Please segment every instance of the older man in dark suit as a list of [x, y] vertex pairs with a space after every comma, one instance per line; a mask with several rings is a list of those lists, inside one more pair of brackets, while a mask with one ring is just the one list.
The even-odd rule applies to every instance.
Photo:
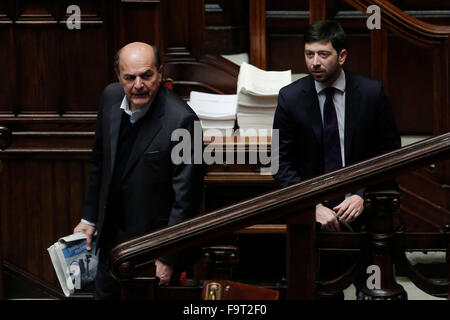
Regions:
[[[343, 66], [347, 56], [345, 33], [338, 23], [331, 21], [319, 21], [310, 25], [305, 34], [305, 59], [310, 75], [290, 84], [280, 90], [273, 128], [279, 131], [279, 149], [274, 151], [274, 155], [279, 157], [279, 170], [274, 176], [280, 185], [284, 186], [301, 181], [380, 154], [400, 147], [400, 139], [388, 101], [382, 85], [379, 81], [343, 70]], [[316, 221], [320, 223], [324, 230], [333, 231], [340, 231], [342, 224], [348, 226], [360, 216], [363, 210], [363, 190], [359, 190], [340, 199], [332, 199], [316, 206]]]
[[[162, 67], [156, 47], [137, 42], [126, 45], [118, 52], [116, 60], [116, 71], [119, 82], [110, 85], [104, 90], [99, 107], [93, 154], [86, 194], [85, 206], [82, 221], [75, 227], [74, 232], [84, 232], [88, 237], [87, 244], [90, 248], [92, 236], [97, 228], [99, 236], [96, 250], [100, 250], [100, 261], [96, 279], [96, 299], [120, 298], [120, 286], [110, 275], [108, 268], [108, 251], [118, 243], [162, 227], [180, 222], [197, 214], [199, 210], [203, 178], [202, 164], [194, 164], [194, 136], [202, 134], [201, 127], [195, 114], [185, 102], [161, 84], [162, 76]], [[183, 155], [183, 159], [190, 158], [190, 161], [173, 161], [173, 148], [178, 142], [172, 140], [172, 135], [175, 130], [184, 130], [189, 133], [190, 157]], [[160, 285], [169, 284], [176, 256], [160, 257], [156, 262], [156, 276], [160, 278]]]

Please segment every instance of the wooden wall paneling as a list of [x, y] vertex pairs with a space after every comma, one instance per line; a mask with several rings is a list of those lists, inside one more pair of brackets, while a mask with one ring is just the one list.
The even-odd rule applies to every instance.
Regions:
[[436, 87], [433, 83], [433, 50], [425, 47], [420, 47], [394, 35], [390, 34], [388, 41], [389, 50], [388, 57], [388, 68], [389, 82], [386, 88], [399, 129], [402, 134], [433, 135], [433, 121], [435, 110], [433, 110], [433, 91]]
[[15, 107], [16, 72], [15, 68], [16, 64], [15, 60], [14, 39], [14, 33], [12, 16], [12, 12], [7, 8], [6, 3], [0, 3], [0, 39], [2, 40], [2, 44], [0, 47], [0, 69], [3, 70], [3, 75], [0, 79], [0, 114], [13, 114]]
[[120, 18], [119, 22], [120, 26], [120, 41], [119, 48], [130, 42], [140, 41], [156, 45], [163, 55], [164, 49], [162, 35], [172, 28], [169, 27], [172, 21], [175, 21], [179, 20], [173, 18], [169, 21], [164, 20], [161, 15], [162, 14], [161, 10], [162, 2], [167, 2], [169, 1], [149, 0], [144, 1], [136, 0], [122, 0], [120, 7]]
[[325, 0], [309, 0], [310, 22], [311, 23], [312, 23], [319, 20], [323, 20], [327, 19], [327, 1]]
[[27, 271], [34, 275], [41, 275], [43, 258], [46, 256], [45, 252], [41, 246], [41, 238], [45, 228], [41, 222], [42, 215], [46, 214], [39, 199], [39, 195], [41, 187], [40, 182], [40, 166], [38, 162], [34, 161], [27, 161], [25, 164], [25, 173], [25, 179], [23, 182], [25, 185], [25, 192], [22, 196], [25, 204], [25, 221], [21, 223], [25, 223], [26, 254], [24, 254], [24, 266]]
[[[192, 58], [192, 53], [189, 47], [189, 18], [186, 13], [190, 11], [188, 10], [189, 3], [181, 0], [170, 0], [163, 2], [163, 17], [166, 28], [165, 27], [164, 46], [166, 60], [181, 58]], [[179, 13], [185, 13], [184, 14], [173, 15], [173, 11], [174, 10]]]
[[205, 53], [205, 7], [204, 0], [191, 0], [188, 7], [189, 21], [188, 28], [189, 26], [190, 48], [193, 55], [198, 58], [202, 57]]
[[349, 33], [347, 36], [347, 47], [348, 55], [344, 66], [345, 70], [366, 75], [367, 76], [371, 76], [371, 59], [370, 34], [356, 33], [358, 34]]
[[388, 81], [388, 32], [386, 28], [383, 28], [379, 30], [374, 29], [371, 33], [371, 75], [372, 77], [381, 81], [386, 89], [388, 95], [389, 92]]
[[[54, 192], [39, 192], [42, 211], [41, 214], [42, 233], [40, 245], [41, 249], [47, 248], [57, 240], [57, 231], [59, 227], [55, 222], [54, 215], [55, 217]], [[53, 161], [41, 161], [40, 168], [41, 171], [39, 184], [42, 189], [40, 190], [54, 190], [55, 186], [53, 176]], [[59, 284], [52, 264], [50, 260], [50, 257], [46, 251], [44, 254], [43, 252], [42, 271], [41, 278], [44, 282], [52, 284], [56, 289]]]
[[59, 284], [46, 249], [60, 237], [70, 234], [75, 226], [80, 221], [86, 180], [88, 159], [70, 159], [70, 154], [59, 160], [53, 160], [47, 156], [43, 158], [34, 158], [31, 152], [20, 155], [12, 156], [8, 160], [3, 160], [8, 173], [1, 176], [1, 187], [7, 191], [1, 193], [2, 204], [1, 209], [2, 243], [5, 261], [43, 281], [55, 288], [59, 289]]
[[248, 52], [248, 41], [249, 37], [248, 26], [248, 16], [249, 12], [248, 5], [248, 1], [234, 0], [221, 1], [217, 0], [207, 0], [205, 3], [205, 38], [204, 49], [206, 54], [232, 54]]
[[268, 45], [267, 70], [276, 70], [280, 71], [285, 70], [292, 70], [292, 73], [306, 73], [308, 72], [306, 67], [304, 55], [304, 45], [303, 34], [282, 34], [269, 32], [267, 39]]
[[[447, 108], [440, 108], [435, 110], [436, 114], [434, 126], [434, 134], [438, 135], [447, 132], [450, 127], [450, 113], [449, 109], [450, 105], [450, 98], [448, 94], [448, 88], [450, 88], [450, 68], [449, 64], [450, 58], [450, 40], [448, 37], [444, 43], [440, 46], [434, 49], [432, 55], [432, 69], [435, 75], [436, 75], [432, 84], [434, 89], [433, 96], [436, 106], [447, 106]], [[447, 88], [447, 90], [443, 89]]]
[[80, 4], [81, 14], [81, 30], [74, 29], [70, 30], [65, 25], [68, 17], [67, 13], [63, 15], [60, 21], [61, 29], [60, 41], [61, 67], [61, 84], [63, 92], [62, 99], [62, 110], [61, 114], [70, 113], [87, 113], [96, 114], [98, 102], [103, 88], [111, 81], [110, 77], [113, 66], [114, 54], [111, 50], [111, 46], [118, 42], [113, 40], [110, 35], [113, 33], [112, 20], [108, 15], [110, 15], [114, 6], [103, 1], [95, 5], [86, 1]]
[[2, 214], [3, 216], [7, 215], [9, 224], [7, 226], [6, 233], [8, 237], [8, 241], [4, 243], [4, 260], [25, 269], [26, 264], [24, 262], [27, 258], [27, 240], [26, 225], [28, 223], [26, 216], [26, 201], [25, 197], [26, 193], [25, 183], [26, 179], [24, 166], [24, 162], [17, 159], [14, 163], [8, 162], [8, 166], [6, 166], [10, 180], [8, 182], [8, 187], [10, 190], [10, 196], [8, 200], [11, 202], [10, 210]]
[[9, 208], [10, 204], [9, 199], [9, 188], [7, 180], [8, 173], [3, 170], [7, 167], [2, 161], [0, 172], [0, 216], [0, 300], [4, 299], [4, 290], [3, 271], [4, 253], [5, 243], [7, 243], [9, 233], [7, 227], [7, 220], [9, 216], [2, 213], [9, 212]]
[[58, 109], [61, 105], [61, 101], [62, 93], [59, 89], [60, 72], [58, 23], [58, 19], [51, 7], [50, 3], [36, 4], [27, 8], [22, 2], [19, 10], [14, 33], [16, 49], [17, 79], [17, 96], [19, 113], [58, 113]]
[[284, 3], [279, 4], [272, 3], [270, 9], [266, 11], [267, 47], [267, 70], [286, 70], [291, 69], [293, 73], [307, 73], [304, 57], [304, 44], [303, 37], [304, 31], [309, 24], [309, 11], [305, 10], [301, 7], [291, 7]]
[[[163, 41], [164, 49], [164, 58], [166, 61], [179, 60], [194, 60], [204, 55], [205, 29], [205, 11], [204, 0], [193, 0], [189, 1], [177, 0], [167, 0], [162, 2], [162, 23], [163, 27], [162, 32], [164, 35]], [[175, 16], [174, 12], [178, 13]]]
[[[450, 40], [448, 37], [439, 48], [435, 48], [433, 52], [433, 71], [435, 76], [433, 79], [433, 84], [434, 92], [433, 90], [434, 112], [434, 134], [440, 134], [449, 131], [450, 125], [450, 89]], [[437, 164], [436, 175], [439, 181], [447, 185], [450, 181], [450, 161], [445, 161]], [[450, 197], [450, 192], [448, 196]]]
[[70, 224], [74, 227], [79, 223], [81, 218], [82, 214], [84, 199], [84, 192], [87, 179], [85, 175], [87, 173], [83, 165], [88, 163], [77, 160], [70, 160], [68, 164], [68, 181], [70, 181], [70, 187], [69, 191], [70, 207], [68, 208], [68, 212], [70, 219]]

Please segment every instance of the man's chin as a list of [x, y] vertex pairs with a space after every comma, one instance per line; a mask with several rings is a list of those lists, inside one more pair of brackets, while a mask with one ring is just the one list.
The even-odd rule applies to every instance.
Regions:
[[325, 82], [329, 79], [328, 78], [325, 74], [318, 75], [312, 74], [312, 75], [315, 81], [316, 80], [318, 82]]
[[131, 102], [131, 104], [134, 108], [139, 109], [140, 109], [147, 105], [150, 101], [150, 99], [132, 99]]

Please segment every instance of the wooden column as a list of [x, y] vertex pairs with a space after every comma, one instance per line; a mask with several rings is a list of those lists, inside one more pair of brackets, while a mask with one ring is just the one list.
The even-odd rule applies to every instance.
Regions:
[[316, 291], [315, 287], [316, 283], [317, 254], [315, 222], [315, 207], [287, 220], [287, 248], [286, 252], [287, 264], [287, 299], [294, 300], [312, 300], [316, 298]]
[[249, 23], [250, 45], [250, 63], [261, 69], [266, 70], [266, 5], [265, 0], [249, 0]]
[[[399, 192], [395, 190], [390, 190], [386, 191], [378, 191], [368, 192], [365, 197], [365, 215], [370, 217], [367, 228], [370, 235], [369, 254], [369, 259], [368, 264], [380, 268], [367, 275], [367, 279], [373, 276], [374, 282], [370, 281], [371, 287], [367, 288], [367, 282], [361, 284], [362, 286], [357, 294], [358, 300], [407, 300], [407, 294], [403, 287], [396, 282], [395, 277], [395, 271], [393, 261], [393, 253], [394, 249], [393, 244], [394, 231], [393, 222], [393, 213], [399, 209]], [[379, 283], [378, 282], [376, 277], [378, 277]]]

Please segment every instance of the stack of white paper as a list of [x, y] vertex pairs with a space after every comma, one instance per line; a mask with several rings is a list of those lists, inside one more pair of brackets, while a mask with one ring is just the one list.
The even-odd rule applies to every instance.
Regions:
[[211, 129], [217, 129], [222, 131], [231, 133], [235, 125], [237, 102], [237, 95], [213, 94], [194, 91], [191, 91], [190, 96], [190, 100], [188, 103], [200, 119], [204, 133]]
[[237, 90], [237, 120], [239, 128], [244, 130], [251, 129], [271, 129], [273, 124], [273, 120], [277, 103], [279, 90], [283, 87], [291, 83], [292, 79], [291, 70], [283, 71], [265, 71], [247, 63], [243, 62], [240, 67]]

